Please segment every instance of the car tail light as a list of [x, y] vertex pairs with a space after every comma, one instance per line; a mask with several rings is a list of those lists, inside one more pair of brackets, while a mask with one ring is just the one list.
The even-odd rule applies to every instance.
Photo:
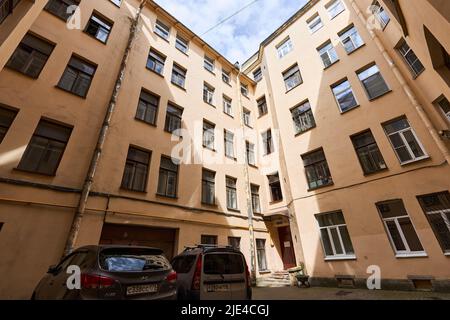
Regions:
[[166, 281], [170, 282], [171, 283], [175, 283], [177, 280], [177, 273], [174, 271], [173, 271], [166, 277]]
[[202, 260], [203, 256], [201, 255], [200, 255], [197, 260], [196, 266], [192, 282], [192, 290], [200, 290], [201, 279], [202, 267]]
[[111, 278], [103, 276], [88, 274], [82, 274], [81, 278], [81, 282], [82, 288], [87, 289], [101, 289], [106, 288], [112, 286], [115, 282], [115, 280]]

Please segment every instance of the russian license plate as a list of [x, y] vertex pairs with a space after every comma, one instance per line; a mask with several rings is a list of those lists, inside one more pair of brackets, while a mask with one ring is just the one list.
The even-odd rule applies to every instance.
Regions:
[[158, 287], [157, 284], [152, 284], [148, 285], [139, 285], [127, 287], [127, 295], [134, 295], [151, 293], [155, 293], [158, 291]]
[[213, 285], [207, 285], [207, 292], [225, 292], [230, 291], [230, 285], [228, 284], [215, 284]]

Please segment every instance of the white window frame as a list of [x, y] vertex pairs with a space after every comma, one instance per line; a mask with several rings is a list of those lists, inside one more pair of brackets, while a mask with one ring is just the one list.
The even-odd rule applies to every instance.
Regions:
[[445, 96], [441, 96], [437, 101], [436, 104], [440, 111], [449, 123], [450, 123], [450, 110], [447, 112], [443, 109], [442, 104], [444, 101], [448, 101], [446, 102], [449, 103], [449, 101]]
[[288, 54], [293, 50], [293, 44], [291, 39], [289, 38], [291, 37], [288, 37], [280, 43], [276, 48], [277, 50], [279, 60]]
[[[414, 51], [411, 48], [404, 38], [402, 39], [399, 46], [397, 48], [398, 51], [402, 57], [405, 62], [408, 66], [414, 77], [415, 78], [417, 78], [421, 73], [425, 71], [425, 67]], [[422, 70], [418, 73], [413, 67], [414, 63], [418, 61], [422, 66]], [[411, 53], [412, 52], [416, 58], [416, 59], [413, 63], [408, 60], [407, 57], [409, 53]], [[409, 48], [405, 51], [403, 50], [405, 45]]]
[[232, 99], [227, 97], [228, 96], [223, 96], [223, 109], [224, 113], [228, 115], [233, 116]]
[[231, 73], [226, 71], [227, 70], [222, 69], [222, 81], [225, 83], [230, 85], [231, 83]]
[[[401, 118], [396, 120], [397, 121], [401, 119], [404, 119], [409, 125], [409, 127], [400, 130], [392, 133], [388, 133], [385, 131], [388, 137], [388, 139], [401, 165], [405, 165], [414, 162], [419, 161], [423, 159], [429, 158], [429, 156], [426, 151], [421, 142], [418, 138], [415, 132], [411, 126], [407, 118]], [[413, 159], [405, 162], [402, 162], [390, 137], [391, 136], [398, 133], [408, 152]], [[423, 156], [419, 157], [416, 158], [403, 133], [407, 131], [411, 131], [411, 132], [419, 146], [424, 154]], [[383, 128], [385, 129], [384, 125]], [[388, 124], [392, 122], [387, 123]]]
[[[324, 66], [326, 68], [330, 67], [330, 66], [339, 61], [339, 57], [331, 41], [329, 41], [317, 49], [318, 52]], [[325, 54], [326, 54], [330, 62], [329, 64], [326, 64], [324, 58], [323, 58]], [[333, 53], [334, 51], [334, 59], [333, 56], [332, 51]]]
[[243, 111], [243, 119], [244, 123], [246, 126], [251, 127], [251, 111], [247, 109], [244, 108]]
[[[380, 1], [375, 1], [372, 5], [371, 7], [373, 15], [374, 15], [379, 23], [381, 28], [382, 28], [383, 31], [389, 23], [391, 19], [385, 8], [378, 2]], [[381, 12], [382, 10], [388, 18], [390, 20], [384, 21], [386, 20], [382, 19]]]
[[[352, 85], [348, 79], [345, 79], [345, 80], [337, 84], [332, 86], [332, 91], [336, 102], [341, 113], [343, 113], [355, 109], [353, 108], [357, 108], [359, 105], [358, 100], [354, 92]], [[354, 98], [355, 99], [356, 105], [346, 110], [342, 110], [342, 107], [339, 101], [337, 96], [343, 92], [347, 90], [347, 88], [338, 92], [335, 91], [335, 87], [336, 88], [345, 82], [347, 82]]]
[[[341, 0], [334, 0], [327, 5], [326, 8], [330, 17], [330, 19], [333, 19], [341, 13], [345, 11], [346, 9], [345, 5], [344, 4]], [[334, 12], [334, 10], [340, 5], [342, 8], [342, 10]]]
[[159, 36], [163, 38], [164, 39], [168, 40], [170, 35], [170, 27], [165, 24], [161, 21], [160, 20], [156, 20], [154, 32]]
[[175, 43], [175, 47], [180, 51], [186, 54], [189, 50], [189, 41], [179, 35], [177, 35]]
[[313, 34], [322, 28], [324, 25], [320, 15], [317, 13], [311, 17], [307, 22], [310, 33]]
[[[205, 83], [204, 82], [203, 94], [204, 102], [210, 104], [210, 105], [214, 105], [214, 97], [215, 89], [207, 84]], [[205, 93], [206, 95], [206, 101], [205, 98]]]
[[[343, 226], [346, 228], [348, 233], [348, 228], [346, 223], [342, 224], [329, 226], [321, 227], [318, 221], [317, 222], [317, 223], [319, 227], [319, 233], [324, 254], [326, 260], [352, 259], [356, 259], [356, 257], [355, 253], [346, 253], [346, 251], [339, 228]], [[333, 253], [333, 255], [327, 255], [326, 253], [324, 244], [321, 231], [324, 229], [326, 229], [328, 235]], [[331, 229], [336, 229], [340, 244], [342, 249], [344, 253], [342, 254], [337, 254], [336, 251], [336, 247], [334, 243], [334, 239], [331, 233]]]
[[215, 69], [215, 60], [205, 55], [204, 58], [204, 68], [209, 71], [213, 73], [214, 73]]
[[242, 84], [241, 82], [240, 87], [242, 95], [245, 95], [243, 96], [248, 97], [249, 93], [248, 85]]
[[[349, 54], [355, 51], [360, 48], [365, 44], [362, 38], [357, 29], [353, 24], [352, 26], [348, 27], [344, 32], [340, 33], [340, 39], [345, 51]], [[347, 51], [344, 41], [348, 40], [352, 43], [353, 47], [353, 50], [349, 51]], [[361, 43], [358, 47], [355, 42], [354, 37], [358, 37], [361, 41]], [[353, 31], [353, 32], [350, 31], [354, 30]]]

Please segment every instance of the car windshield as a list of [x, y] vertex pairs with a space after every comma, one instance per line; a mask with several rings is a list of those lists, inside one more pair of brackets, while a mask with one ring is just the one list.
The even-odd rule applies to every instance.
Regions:
[[207, 254], [204, 258], [204, 274], [214, 274], [218, 275], [231, 274], [240, 274], [244, 272], [244, 268], [243, 259], [241, 255], [237, 254]]
[[118, 249], [106, 249], [102, 250], [99, 256], [99, 262], [102, 269], [107, 271], [116, 272], [136, 272], [141, 271], [164, 270], [170, 269], [171, 267], [167, 259], [162, 255], [160, 251], [148, 249], [144, 249], [122, 248]]

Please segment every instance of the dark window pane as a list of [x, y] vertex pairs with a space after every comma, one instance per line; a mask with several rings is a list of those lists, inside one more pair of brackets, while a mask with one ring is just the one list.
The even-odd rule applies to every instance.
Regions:
[[323, 245], [326, 256], [333, 256], [334, 254], [329, 236], [327, 229], [321, 229], [320, 231]]
[[400, 234], [394, 221], [386, 221], [386, 224], [390, 235], [392, 239], [394, 245], [397, 251], [402, 251], [406, 250], [406, 248], [401, 238]]

